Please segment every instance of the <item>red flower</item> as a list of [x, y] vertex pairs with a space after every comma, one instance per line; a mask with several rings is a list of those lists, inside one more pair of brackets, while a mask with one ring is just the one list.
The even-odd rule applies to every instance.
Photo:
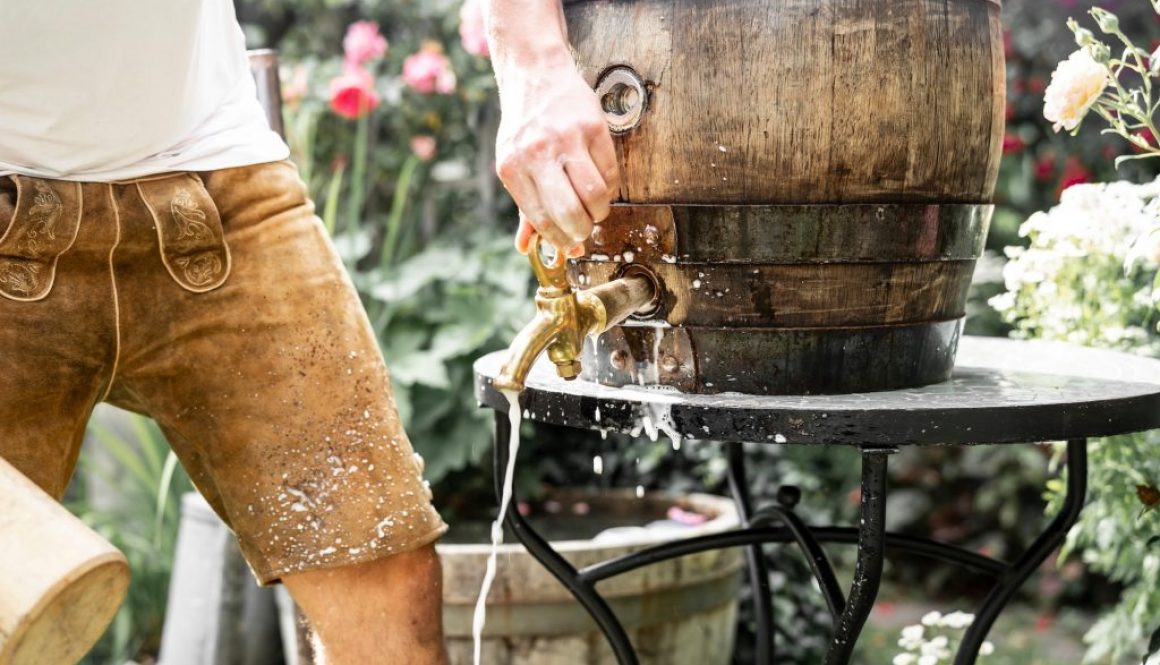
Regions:
[[356, 119], [362, 117], [378, 106], [380, 99], [374, 88], [374, 80], [372, 75], [364, 69], [353, 67], [346, 67], [342, 74], [332, 80], [330, 84], [330, 106], [335, 113], [345, 118]]
[[1042, 181], [1050, 180], [1056, 174], [1056, 159], [1053, 153], [1047, 153], [1036, 160], [1034, 168], [1037, 180]]
[[1076, 157], [1072, 156], [1065, 161], [1064, 166], [1056, 192], [1056, 197], [1059, 198], [1063, 191], [1072, 186], [1078, 184], [1087, 183], [1092, 181], [1092, 174]]
[[1016, 134], [1008, 133], [1004, 135], [1002, 151], [1004, 155], [1018, 153], [1023, 151], [1026, 146], [1025, 142]]

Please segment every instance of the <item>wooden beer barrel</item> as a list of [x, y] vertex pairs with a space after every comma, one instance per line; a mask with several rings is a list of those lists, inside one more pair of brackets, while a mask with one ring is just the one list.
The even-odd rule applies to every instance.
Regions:
[[570, 279], [581, 290], [632, 271], [645, 272], [661, 287], [658, 311], [611, 330], [586, 348], [585, 378], [612, 385], [659, 384], [697, 393], [732, 391], [763, 394], [856, 392], [908, 387], [946, 380], [952, 368], [973, 269], [987, 232], [1004, 128], [1005, 84], [999, 1], [989, 0], [574, 0], [564, 5], [577, 66], [599, 95], [614, 134], [622, 175], [618, 204], [587, 244], [588, 255], [570, 264]]

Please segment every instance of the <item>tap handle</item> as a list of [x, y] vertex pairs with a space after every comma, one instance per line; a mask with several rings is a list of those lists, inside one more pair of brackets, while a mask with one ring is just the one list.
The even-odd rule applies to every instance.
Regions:
[[542, 238], [539, 234], [533, 233], [530, 238], [529, 247], [529, 259], [531, 263], [533, 272], [542, 289], [549, 289], [558, 291], [558, 296], [566, 295], [571, 292], [566, 273], [566, 263], [562, 252], [557, 250], [551, 263], [546, 263], [540, 251]]

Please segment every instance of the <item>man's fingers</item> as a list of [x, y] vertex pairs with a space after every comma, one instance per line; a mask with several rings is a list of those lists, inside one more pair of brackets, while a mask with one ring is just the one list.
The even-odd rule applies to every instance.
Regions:
[[611, 195], [603, 178], [594, 163], [585, 155], [586, 157], [565, 163], [564, 167], [574, 189], [590, 218], [593, 222], [598, 223], [609, 215]]
[[547, 213], [554, 224], [568, 240], [566, 244], [556, 245], [560, 250], [567, 251], [577, 244], [586, 240], [592, 231], [593, 221], [574, 189], [571, 181], [562, 166], [557, 165], [553, 168], [547, 167], [537, 170], [535, 178], [540, 199]]
[[620, 174], [614, 142], [607, 127], [603, 127], [602, 131], [589, 134], [588, 147], [591, 158], [610, 192], [610, 199], [619, 196], [620, 182]]
[[509, 177], [508, 190], [516, 201], [520, 211], [520, 225], [517, 231], [516, 244], [518, 250], [526, 254], [528, 250], [528, 241], [533, 230], [562, 251], [566, 251], [576, 244], [564, 231], [557, 227], [543, 203], [539, 192], [529, 176], [516, 176]]
[[[566, 253], [577, 244], [552, 221], [544, 218], [537, 219], [521, 213], [521, 225], [517, 233], [517, 248], [525, 254], [532, 249], [529, 245], [530, 237], [533, 230], [559, 250]], [[526, 234], [522, 241], [523, 248], [521, 245], [521, 234]]]
[[515, 241], [516, 247], [519, 252], [526, 255], [528, 253], [531, 237], [535, 230], [533, 226], [521, 210], [519, 217], [519, 224]]

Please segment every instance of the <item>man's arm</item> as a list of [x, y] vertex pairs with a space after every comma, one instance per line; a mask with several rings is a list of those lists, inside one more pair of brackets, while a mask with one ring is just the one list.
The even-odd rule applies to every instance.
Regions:
[[591, 234], [593, 226], [609, 214], [610, 202], [620, 185], [615, 150], [597, 96], [576, 70], [568, 48], [565, 24], [560, 0], [484, 0], [489, 46], [499, 89], [502, 114], [497, 143], [497, 173], [522, 212], [516, 246], [525, 253], [533, 228], [556, 247], [574, 256], [583, 251], [579, 245]]

